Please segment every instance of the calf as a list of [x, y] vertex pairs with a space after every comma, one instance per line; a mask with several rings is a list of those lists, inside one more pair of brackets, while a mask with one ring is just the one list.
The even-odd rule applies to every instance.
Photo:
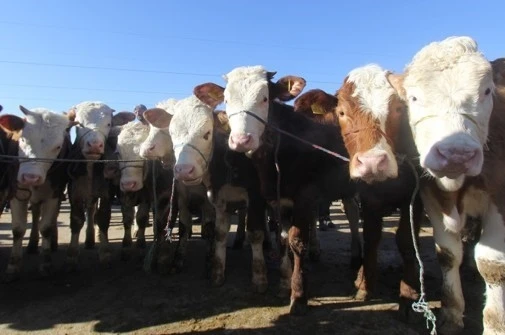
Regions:
[[[165, 239], [161, 238], [159, 242], [161, 247], [158, 256], [158, 267], [163, 272], [169, 270], [176, 271], [180, 271], [183, 267], [187, 244], [189, 238], [192, 230], [192, 213], [196, 213], [202, 216], [202, 238], [208, 238], [210, 229], [214, 224], [215, 212], [212, 205], [207, 198], [206, 189], [200, 185], [186, 185], [179, 181], [175, 181], [175, 193], [174, 204], [179, 213], [179, 241], [176, 250], [175, 260], [171, 261], [169, 254], [169, 244]], [[163, 168], [172, 170], [175, 163], [172, 141], [169, 131], [169, 126], [171, 123], [173, 108], [177, 101], [172, 99], [158, 103], [156, 108], [149, 109], [143, 113], [143, 118], [149, 125], [149, 135], [140, 147], [140, 156], [150, 159], [159, 159]], [[164, 236], [164, 225], [158, 227], [160, 236]]]
[[266, 217], [265, 219], [266, 204], [260, 193], [259, 182], [254, 167], [249, 159], [243, 154], [228, 150], [227, 141], [228, 136], [227, 123], [224, 113], [219, 114], [214, 112], [216, 105], [206, 105], [194, 95], [178, 102], [174, 107], [173, 117], [170, 123], [169, 131], [174, 145], [174, 152], [176, 160], [174, 167], [176, 179], [187, 185], [202, 185], [212, 193], [212, 202], [216, 211], [215, 242], [215, 253], [212, 266], [211, 281], [214, 286], [223, 285], [225, 278], [226, 250], [227, 237], [230, 227], [230, 214], [245, 202], [247, 209], [247, 230], [253, 254], [252, 275], [253, 290], [260, 292], [266, 291], [267, 287], [266, 269], [262, 246], [265, 236]]
[[[292, 204], [292, 223], [288, 233], [283, 232], [281, 241], [284, 248], [281, 267], [281, 290], [291, 292], [290, 312], [294, 314], [305, 313], [307, 304], [306, 275], [304, 263], [310, 228], [317, 218], [317, 204], [320, 199], [351, 198], [356, 194], [355, 184], [350, 181], [347, 163], [289, 137], [272, 133], [270, 128], [266, 128], [265, 122], [282, 129], [310, 142], [341, 154], [346, 153], [343, 141], [338, 141], [338, 128], [332, 125], [322, 125], [294, 111], [292, 106], [275, 101], [288, 101], [297, 96], [305, 86], [305, 79], [292, 76], [284, 77], [275, 83], [271, 81], [274, 73], [268, 72], [261, 66], [236, 68], [225, 76], [227, 82], [226, 89], [214, 84], [199, 86], [195, 92], [200, 99], [213, 107], [224, 100], [231, 130], [227, 145], [233, 150], [245, 153], [251, 157], [259, 175], [262, 193], [268, 201], [275, 201], [279, 190], [281, 202]], [[292, 272], [287, 252], [288, 244], [294, 255], [294, 266]], [[274, 162], [277, 161], [280, 168], [280, 189], [277, 189], [277, 175]], [[277, 136], [278, 144], [277, 151], [275, 141]]]
[[114, 194], [114, 185], [105, 179], [103, 174], [104, 164], [98, 162], [104, 153], [107, 145], [114, 145], [114, 139], [107, 141], [112, 128], [122, 125], [135, 118], [135, 113], [123, 112], [113, 115], [114, 110], [102, 102], [82, 102], [71, 109], [76, 116], [78, 123], [76, 138], [72, 148], [72, 158], [92, 160], [88, 162], [72, 163], [69, 167], [70, 180], [68, 190], [71, 209], [70, 227], [71, 231], [71, 239], [67, 253], [67, 265], [70, 271], [76, 266], [79, 252], [79, 235], [86, 219], [87, 223], [86, 240], [86, 247], [90, 248], [94, 246], [94, 229], [95, 219], [99, 227], [99, 238], [101, 245], [99, 256], [101, 262], [108, 263], [111, 257], [107, 234], [110, 223], [111, 211], [111, 194]]
[[[404, 262], [404, 273], [400, 285], [400, 312], [406, 317], [411, 309], [409, 302], [417, 299], [418, 275], [410, 225], [410, 208], [412, 196], [416, 186], [417, 175], [415, 158], [417, 155], [408, 123], [405, 105], [387, 80], [388, 72], [376, 65], [370, 65], [351, 70], [335, 96], [326, 93], [320, 90], [309, 91], [295, 101], [295, 106], [325, 123], [339, 123], [342, 136], [350, 158], [349, 172], [352, 178], [356, 180], [362, 208], [364, 244], [364, 260], [355, 282], [357, 290], [356, 299], [368, 299], [374, 292], [377, 276], [377, 253], [382, 231], [382, 219], [399, 208], [400, 212], [399, 226], [396, 234], [396, 242]], [[417, 195], [413, 204], [413, 219], [416, 239], [418, 235], [423, 211], [421, 198]]]
[[461, 233], [467, 215], [482, 217], [482, 234], [475, 248], [475, 258], [478, 269], [486, 284], [486, 301], [483, 313], [484, 334], [505, 334], [505, 224], [503, 216], [505, 212], [505, 180], [503, 172], [505, 157], [505, 59], [498, 59], [490, 64], [478, 49], [477, 44], [472, 38], [462, 36], [431, 43], [417, 53], [402, 75], [390, 75], [389, 80], [408, 105], [410, 124], [420, 156], [420, 163], [427, 177], [421, 186], [421, 196], [433, 227], [437, 252], [443, 275], [441, 314], [438, 321], [441, 330], [445, 333], [455, 333], [463, 328], [463, 315], [465, 304], [462, 292], [459, 270], [463, 255]]
[[[17, 186], [13, 197], [10, 203], [11, 208], [13, 237], [13, 245], [6, 273], [8, 281], [18, 277], [21, 269], [22, 253], [22, 241], [26, 230], [28, 203], [39, 205], [40, 213], [40, 232], [42, 236], [42, 261], [40, 265], [40, 270], [43, 275], [49, 274], [52, 266], [50, 245], [52, 236], [57, 228], [57, 220], [62, 196], [67, 183], [66, 172], [67, 164], [63, 162], [53, 162], [52, 159], [61, 158], [67, 158], [70, 151], [70, 142], [69, 129], [74, 125], [75, 114], [62, 115], [43, 108], [38, 108], [31, 110], [19, 106], [26, 118], [22, 119], [11, 115], [3, 115], [0, 119], [0, 123], [4, 128], [16, 133], [15, 138], [18, 143], [18, 155], [20, 159], [17, 175]], [[23, 160], [23, 158], [40, 159], [39, 161], [35, 160]]]

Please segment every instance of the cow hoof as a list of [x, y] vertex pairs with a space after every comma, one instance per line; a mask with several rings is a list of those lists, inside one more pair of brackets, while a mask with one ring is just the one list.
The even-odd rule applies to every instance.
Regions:
[[27, 253], [30, 254], [38, 254], [38, 243], [29, 243], [27, 247]]
[[261, 294], [266, 292], [268, 288], [268, 283], [265, 278], [264, 280], [258, 281], [257, 283], [253, 283], [253, 292], [255, 293], [259, 293]]
[[452, 320], [449, 320], [444, 314], [440, 314], [438, 317], [436, 324], [437, 326], [437, 330], [440, 334], [449, 335], [454, 335], [459, 334], [463, 331], [464, 327], [463, 323], [458, 323]]
[[145, 249], [146, 247], [146, 243], [145, 239], [137, 239], [136, 243], [136, 247], [140, 249]]
[[95, 246], [95, 242], [94, 240], [92, 241], [90, 240], [86, 240], [85, 243], [85, 248], [88, 249], [93, 249]]
[[355, 271], [359, 270], [362, 264], [362, 258], [360, 257], [353, 257], [355, 256], [351, 257], [350, 268]]
[[11, 283], [19, 280], [20, 278], [20, 272], [13, 272], [11, 273], [5, 273], [3, 277], [2, 278], [2, 283]]
[[359, 289], [356, 293], [354, 297], [354, 300], [361, 301], [365, 301], [370, 299], [368, 291]]
[[307, 312], [307, 303], [305, 300], [299, 299], [293, 299], [291, 300], [290, 309], [290, 315], [297, 316], [301, 316], [306, 314]]

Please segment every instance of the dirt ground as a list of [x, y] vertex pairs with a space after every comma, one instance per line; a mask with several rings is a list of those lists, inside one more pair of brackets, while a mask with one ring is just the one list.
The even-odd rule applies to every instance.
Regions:
[[[248, 244], [241, 250], [228, 249], [227, 257], [226, 282], [221, 288], [211, 288], [204, 274], [205, 242], [198, 236], [199, 226], [194, 227], [195, 233], [189, 243], [187, 260], [181, 273], [163, 276], [143, 271], [143, 252], [137, 251], [128, 262], [121, 259], [121, 240], [123, 232], [120, 213], [115, 207], [109, 233], [115, 250], [113, 264], [107, 268], [98, 262], [97, 250], [81, 250], [79, 272], [68, 274], [63, 269], [64, 258], [69, 240], [69, 206], [65, 204], [59, 217], [59, 249], [54, 254], [55, 274], [48, 278], [40, 277], [37, 268], [39, 256], [25, 254], [22, 277], [17, 282], [0, 284], [0, 334], [17, 334], [27, 332], [38, 334], [86, 334], [90, 333], [169, 334], [400, 334], [430, 334], [422, 318], [408, 324], [398, 319], [397, 308], [398, 287], [401, 273], [401, 261], [394, 240], [397, 218], [392, 216], [386, 220], [379, 257], [380, 275], [376, 297], [370, 301], [360, 302], [352, 300], [354, 273], [350, 268], [350, 236], [347, 224], [338, 206], [332, 206], [332, 217], [338, 228], [318, 233], [321, 241], [322, 255], [320, 262], [309, 264], [310, 309], [305, 317], [288, 316], [288, 299], [276, 298], [280, 271], [274, 266], [269, 267], [269, 290], [264, 294], [252, 294], [250, 282], [251, 254]], [[480, 334], [482, 330], [483, 282], [474, 272], [463, 268], [463, 283], [467, 304], [465, 334]], [[422, 259], [425, 263], [427, 296], [432, 308], [439, 308], [441, 275], [435, 256], [431, 227], [423, 224], [421, 242]], [[0, 220], [0, 270], [5, 271], [12, 243], [10, 213], [4, 213]], [[148, 241], [152, 241], [152, 228], [148, 228]], [[230, 247], [235, 234], [229, 235]], [[25, 245], [30, 234], [26, 232]], [[83, 244], [84, 230], [80, 235]]]

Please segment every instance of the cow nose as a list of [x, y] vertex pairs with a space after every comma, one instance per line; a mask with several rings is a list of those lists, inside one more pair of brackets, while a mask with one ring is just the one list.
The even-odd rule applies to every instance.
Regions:
[[121, 182], [121, 185], [124, 191], [125, 189], [126, 191], [135, 189], [135, 188], [137, 184], [135, 181], [128, 181], [126, 182]]
[[93, 150], [99, 151], [103, 149], [104, 145], [102, 141], [98, 140], [90, 140], [92, 141], [87, 141], [87, 144], [90, 149]]
[[382, 154], [370, 155], [358, 155], [357, 158], [357, 165], [367, 170], [380, 172], [386, 170], [388, 166], [387, 154], [385, 153], [380, 153]]
[[24, 184], [28, 184], [33, 185], [39, 183], [40, 179], [41, 181], [41, 176], [34, 174], [24, 173], [26, 174], [22, 174], [22, 181]]
[[195, 168], [194, 167], [193, 165], [189, 164], [178, 164], [174, 167], [176, 175], [176, 176], [181, 179], [191, 179]]
[[450, 164], [463, 164], [468, 162], [475, 158], [478, 152], [478, 150], [474, 148], [458, 147], [449, 147], [437, 146], [436, 150], [439, 155], [446, 160]]
[[247, 133], [249, 134], [234, 134], [230, 136], [230, 139], [231, 143], [241, 146], [242, 146], [246, 145], [250, 143], [252, 138], [251, 134]]

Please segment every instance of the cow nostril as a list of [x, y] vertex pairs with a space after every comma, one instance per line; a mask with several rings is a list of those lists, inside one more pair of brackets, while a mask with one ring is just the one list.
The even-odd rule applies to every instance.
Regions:
[[101, 142], [98, 146], [99, 148], [103, 148], [104, 146], [103, 142], [102, 144]]
[[148, 148], [148, 151], [153, 151], [155, 149], [155, 145], [154, 144]]

